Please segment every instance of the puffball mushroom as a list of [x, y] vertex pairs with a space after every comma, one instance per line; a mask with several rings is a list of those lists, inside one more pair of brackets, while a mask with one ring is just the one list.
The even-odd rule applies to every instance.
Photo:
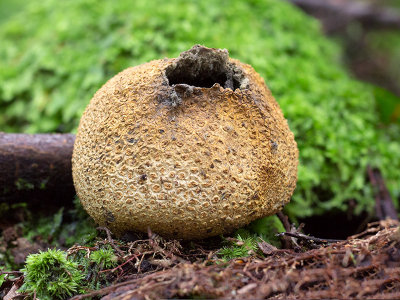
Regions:
[[261, 217], [276, 213], [288, 202], [295, 188], [297, 177], [298, 153], [297, 145], [279, 106], [262, 79], [251, 66], [229, 57], [228, 51], [196, 45], [176, 58], [157, 60], [124, 70], [108, 81], [92, 98], [81, 119], [75, 142], [72, 161], [74, 185], [83, 206], [96, 222], [118, 234], [128, 231], [139, 231], [146, 232], [148, 228], [162, 236], [187, 239], [198, 239], [229, 232]]

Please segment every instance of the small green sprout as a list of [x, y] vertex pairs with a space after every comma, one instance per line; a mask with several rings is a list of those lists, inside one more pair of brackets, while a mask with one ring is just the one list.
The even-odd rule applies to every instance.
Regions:
[[22, 178], [18, 178], [18, 179], [19, 180], [15, 181], [15, 185], [17, 188], [17, 190], [33, 190], [35, 188], [34, 184], [33, 184]]

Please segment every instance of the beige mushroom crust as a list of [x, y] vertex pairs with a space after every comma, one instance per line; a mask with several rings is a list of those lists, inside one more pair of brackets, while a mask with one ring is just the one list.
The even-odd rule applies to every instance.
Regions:
[[164, 98], [172, 87], [165, 84], [165, 70], [177, 59], [163, 59], [126, 69], [109, 80], [94, 96], [84, 113], [79, 126], [73, 153], [73, 178], [77, 193], [84, 207], [98, 224], [106, 226], [119, 235], [126, 231], [139, 231], [146, 232], [148, 228], [162, 236], [187, 239], [198, 239], [229, 232], [258, 218], [276, 213], [289, 201], [297, 182], [298, 149], [292, 133], [277, 103], [261, 78], [252, 67], [230, 58], [230, 63], [240, 69], [248, 80], [248, 89], [224, 89], [218, 83], [210, 88], [193, 88], [188, 92], [182, 94], [182, 103], [171, 106]]

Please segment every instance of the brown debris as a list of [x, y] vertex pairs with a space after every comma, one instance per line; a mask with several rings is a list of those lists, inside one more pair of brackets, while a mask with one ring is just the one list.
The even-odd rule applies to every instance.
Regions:
[[[0, 271], [0, 275], [6, 274], [6, 277], [5, 277], [3, 282], [0, 287], [0, 298], [6, 300], [12, 300], [23, 299], [22, 295], [18, 294], [18, 290], [22, 285], [24, 280], [24, 276], [20, 274], [22, 274], [22, 272], [16, 271], [8, 272]], [[15, 278], [9, 277], [11, 276], [9, 275], [14, 276], [21, 275]]]
[[[176, 260], [172, 265], [161, 267], [156, 271], [134, 277], [90, 294], [90, 296], [106, 295], [102, 299], [144, 299], [192, 297], [197, 296], [213, 298], [247, 299], [251, 298], [302, 299], [340, 298], [352, 299], [363, 298], [386, 299], [398, 298], [400, 294], [400, 245], [399, 222], [391, 220], [387, 220], [372, 224], [364, 233], [346, 240], [304, 252], [297, 252], [293, 250], [278, 250], [265, 248], [268, 256], [237, 259], [224, 263], [217, 263], [210, 261], [180, 262]], [[162, 241], [160, 248], [169, 251], [173, 248], [164, 246], [166, 242]], [[81, 295], [74, 299], [83, 299], [89, 295]], [[180, 256], [175, 251], [174, 256]], [[165, 260], [171, 259], [166, 255]]]
[[14, 259], [14, 263], [18, 265], [20, 265], [24, 263], [28, 255], [31, 254], [46, 250], [46, 249], [45, 245], [42, 245], [36, 242], [30, 242], [28, 239], [21, 237], [14, 241], [13, 244], [13, 248], [11, 248], [10, 252]]
[[0, 240], [0, 252], [5, 254], [8, 249], [10, 254], [13, 258], [13, 262], [17, 265], [22, 265], [25, 261], [27, 256], [30, 254], [36, 253], [41, 250], [45, 250], [49, 245], [44, 242], [39, 240], [35, 241], [30, 241], [22, 236], [22, 228], [18, 226], [10, 226], [2, 231], [2, 237]]

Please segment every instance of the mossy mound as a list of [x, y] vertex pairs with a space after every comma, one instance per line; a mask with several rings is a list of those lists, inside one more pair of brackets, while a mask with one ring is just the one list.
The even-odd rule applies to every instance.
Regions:
[[3, 130], [32, 132], [57, 130], [67, 132], [75, 129], [83, 111], [92, 96], [111, 76], [125, 68], [165, 56], [172, 57], [198, 43], [211, 47], [229, 49], [231, 56], [251, 65], [263, 76], [281, 107], [295, 136], [300, 153], [299, 183], [289, 208], [291, 212], [299, 217], [335, 209], [346, 210], [348, 199], [357, 200], [356, 212], [373, 209], [372, 192], [365, 175], [366, 166], [370, 164], [381, 168], [393, 195], [397, 198], [400, 194], [400, 158], [399, 127], [380, 128], [374, 95], [371, 87], [351, 79], [340, 63], [338, 47], [320, 34], [319, 24], [283, 0], [214, 2], [210, 1], [107, 1], [79, 0], [71, 2], [45, 0], [32, 2], [17, 15], [3, 24], [0, 33], [2, 44], [0, 52], [0, 106], [3, 112], [0, 125]]

